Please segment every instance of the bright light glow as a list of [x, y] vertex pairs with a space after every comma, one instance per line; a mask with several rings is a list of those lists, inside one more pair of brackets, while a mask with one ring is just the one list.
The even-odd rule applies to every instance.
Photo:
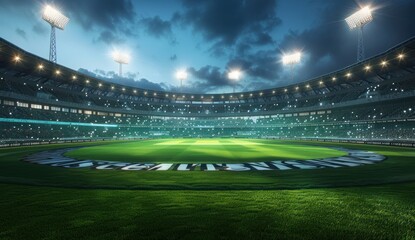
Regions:
[[372, 15], [372, 11], [369, 6], [366, 6], [361, 9], [348, 17], [345, 20], [351, 30], [357, 28], [359, 28], [372, 21], [373, 19]]
[[16, 62], [20, 62], [21, 60], [20, 56], [16, 55], [18, 56], [15, 56], [13, 60]]
[[41, 63], [39, 66], [38, 64], [38, 69], [42, 70], [44, 67]]
[[336, 77], [332, 77], [332, 81], [336, 81]]
[[72, 75], [72, 79], [75, 80], [78, 78], [74, 75], [73, 77]]
[[44, 8], [44, 10], [41, 18], [53, 26], [63, 30], [66, 25], [69, 21], [69, 18], [65, 16], [60, 12], [52, 7], [48, 5]]
[[295, 52], [295, 53], [287, 55], [284, 55], [282, 59], [284, 65], [291, 65], [299, 63], [301, 59], [301, 52]]
[[306, 88], [310, 88], [310, 85], [308, 84], [307, 83]]
[[87, 80], [86, 79], [86, 83], [89, 83], [91, 81]]
[[102, 85], [102, 83], [99, 83], [98, 86], [101, 87]]
[[186, 70], [181, 69], [183, 70], [178, 70], [175, 75], [177, 79], [182, 80], [186, 80], [188, 76], [188, 72], [187, 74]]
[[351, 77], [352, 74], [351, 73], [347, 73], [346, 75], [347, 77]]
[[61, 71], [60, 73], [60, 70], [56, 70], [56, 75], [60, 75]]
[[137, 90], [133, 90], [134, 93], [137, 93]]
[[368, 65], [366, 66], [365, 67], [366, 72], [367, 71], [371, 69], [372, 68]]
[[404, 54], [399, 54], [398, 57], [399, 59], [403, 59], [404, 58]]
[[236, 70], [231, 70], [228, 74], [228, 78], [232, 80], [238, 81], [240, 78], [242, 74], [243, 73], [239, 70], [235, 69]]
[[130, 56], [129, 54], [118, 51], [114, 51], [112, 54], [112, 57], [115, 62], [122, 64], [128, 64], [130, 61]]
[[323, 81], [320, 81], [319, 84], [322, 85], [323, 83]]
[[386, 61], [382, 61], [381, 64], [382, 66], [386, 66], [387, 64], [387, 62]]

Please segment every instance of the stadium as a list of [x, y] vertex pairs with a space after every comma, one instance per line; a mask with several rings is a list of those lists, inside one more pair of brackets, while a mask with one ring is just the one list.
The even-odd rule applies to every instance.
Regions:
[[178, 91], [159, 91], [110, 82], [80, 72], [34, 54], [0, 37], [0, 184], [3, 194], [0, 204], [2, 214], [0, 238], [5, 239], [131, 239], [281, 239], [415, 239], [415, 194], [415, 38], [411, 38], [379, 54], [338, 70], [301, 82], [268, 89], [227, 93], [190, 93]]

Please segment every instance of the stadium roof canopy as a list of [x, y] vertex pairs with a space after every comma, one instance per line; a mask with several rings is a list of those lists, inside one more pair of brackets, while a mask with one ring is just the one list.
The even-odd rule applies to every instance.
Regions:
[[328, 91], [343, 89], [358, 83], [365, 79], [381, 76], [390, 71], [401, 69], [415, 73], [415, 37], [414, 37], [388, 50], [383, 53], [356, 64], [344, 68], [303, 82], [276, 88], [246, 92], [229, 93], [219, 94], [197, 94], [162, 91], [157, 91], [133, 87], [109, 82], [83, 74], [58, 64], [54, 63], [28, 52], [5, 40], [0, 37], [0, 72], [13, 72], [13, 75], [23, 77], [28, 76], [35, 77], [41, 82], [46, 82], [50, 80], [61, 83], [58, 85], [74, 85], [91, 88], [95, 88], [100, 90], [117, 94], [136, 96], [144, 96], [161, 100], [187, 101], [206, 102], [220, 101], [232, 99], [245, 100], [256, 98], [272, 97], [278, 95], [308, 95], [323, 94]]

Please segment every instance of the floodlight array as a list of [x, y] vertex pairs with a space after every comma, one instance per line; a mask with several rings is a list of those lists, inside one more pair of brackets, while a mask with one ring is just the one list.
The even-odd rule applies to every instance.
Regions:
[[351, 30], [357, 28], [359, 28], [372, 21], [373, 19], [372, 14], [372, 10], [367, 6], [366, 6], [348, 17], [345, 20]]
[[289, 55], [284, 55], [282, 59], [284, 65], [290, 65], [299, 63], [301, 59], [301, 53], [299, 52], [294, 53]]
[[188, 73], [184, 70], [178, 70], [176, 73], [176, 78], [180, 80], [184, 80], [187, 79], [188, 75]]
[[228, 78], [232, 80], [239, 80], [240, 76], [241, 78], [242, 72], [239, 70], [233, 70], [228, 73]]
[[50, 24], [54, 27], [58, 28], [62, 30], [63, 30], [66, 25], [69, 21], [69, 18], [65, 16], [57, 10], [52, 7], [48, 5], [47, 5], [44, 10], [41, 18]]
[[121, 64], [128, 64], [130, 60], [130, 56], [128, 54], [117, 51], [113, 52], [112, 56], [114, 61]]

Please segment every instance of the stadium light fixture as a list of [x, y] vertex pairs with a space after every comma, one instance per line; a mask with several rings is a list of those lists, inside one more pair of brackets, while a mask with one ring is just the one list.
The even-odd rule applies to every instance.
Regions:
[[44, 68], [45, 67], [41, 64], [39, 64], [38, 67], [39, 70], [43, 70]]
[[284, 55], [282, 58], [283, 65], [289, 65], [290, 67], [291, 76], [291, 80], [295, 79], [294, 78], [294, 65], [298, 64], [301, 60], [302, 55], [300, 51], [299, 53], [298, 51], [291, 54]]
[[54, 8], [48, 5], [43, 9], [42, 19], [44, 20], [51, 25], [50, 45], [49, 60], [50, 61], [54, 63], [58, 62], [57, 61], [56, 44], [56, 28], [63, 30], [69, 21], [69, 18], [64, 15], [60, 12]]
[[21, 59], [19, 55], [16, 55], [13, 59], [14, 63], [15, 61], [16, 63], [21, 61]]
[[186, 70], [183, 69], [176, 71], [176, 75], [175, 73], [176, 79], [180, 80], [180, 88], [182, 92], [183, 89], [183, 80], [186, 80], [188, 76], [188, 74]]
[[401, 60], [404, 58], [404, 53], [403, 55], [402, 53], [398, 55], [398, 59]]
[[238, 69], [233, 69], [235, 70], [231, 70], [228, 74], [228, 77], [229, 79], [234, 81], [233, 87], [233, 91], [235, 94], [235, 90], [236, 82], [241, 78], [242, 74], [242, 72]]
[[345, 20], [351, 30], [357, 29], [358, 31], [358, 40], [357, 57], [357, 61], [360, 62], [364, 60], [365, 56], [363, 41], [363, 27], [367, 24], [371, 22], [373, 20], [372, 11], [369, 6], [367, 6], [362, 8], [358, 11], [346, 18]]
[[124, 64], [128, 64], [130, 61], [130, 55], [126, 53], [121, 52], [116, 50], [112, 53], [112, 57], [115, 62], [119, 63], [119, 76], [122, 77], [122, 65]]

